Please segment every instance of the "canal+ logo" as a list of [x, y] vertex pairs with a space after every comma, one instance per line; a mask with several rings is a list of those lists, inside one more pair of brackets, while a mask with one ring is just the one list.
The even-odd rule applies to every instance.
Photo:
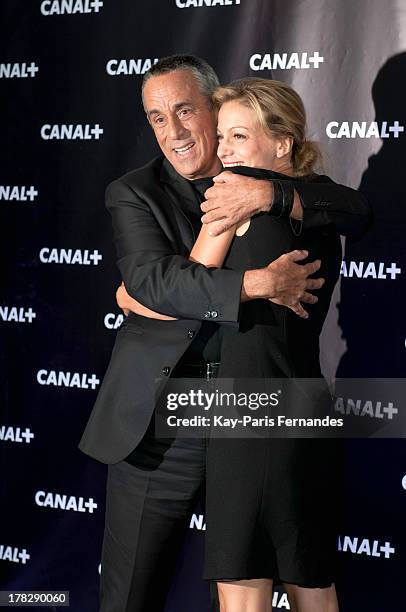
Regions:
[[221, 6], [225, 6], [240, 5], [241, 0], [175, 0], [176, 7], [181, 9], [188, 8], [216, 7]]
[[4, 185], [0, 185], [0, 201], [8, 201], [29, 202], [33, 202], [38, 194], [38, 190], [34, 186], [30, 186]]
[[107, 61], [106, 68], [107, 74], [111, 76], [128, 75], [142, 75], [146, 72], [151, 69], [152, 66], [158, 62], [158, 58], [150, 59], [152, 58], [131, 58], [129, 59], [111, 59]]
[[324, 57], [320, 55], [320, 51], [315, 51], [311, 53], [307, 52], [277, 53], [272, 54], [268, 53], [263, 55], [256, 53], [251, 56], [249, 62], [250, 69], [254, 71], [275, 70], [279, 69], [283, 70], [296, 69], [304, 69], [319, 68], [324, 61]]
[[0, 306], [0, 319], [4, 322], [27, 323], [32, 323], [35, 318], [36, 318], [36, 314], [30, 306], [27, 310], [23, 307], [13, 306]]
[[37, 383], [43, 386], [54, 386], [70, 388], [89, 389], [95, 390], [100, 383], [100, 381], [94, 373], [90, 375], [86, 373], [57, 371], [53, 370], [39, 369], [36, 376]]
[[338, 551], [343, 552], [349, 552], [358, 555], [364, 555], [372, 557], [380, 557], [388, 559], [395, 553], [395, 549], [388, 540], [382, 543], [378, 540], [371, 540], [367, 538], [352, 537], [347, 535], [343, 537], [339, 536], [338, 539]]
[[45, 0], [41, 2], [40, 9], [42, 15], [46, 16], [70, 14], [78, 14], [99, 13], [104, 3], [100, 0]]
[[399, 412], [398, 408], [390, 401], [386, 402], [351, 398], [347, 397], [337, 397], [335, 401], [334, 408], [335, 411], [344, 415], [353, 415], [363, 417], [369, 417], [378, 419], [393, 420], [394, 416]]
[[21, 443], [25, 442], [29, 444], [34, 437], [34, 433], [31, 432], [30, 428], [23, 429], [19, 427], [10, 426], [6, 425], [0, 425], [0, 441], [5, 441]]
[[124, 315], [120, 313], [119, 314], [111, 313], [107, 313], [104, 318], [104, 325], [106, 329], [113, 330], [118, 329], [122, 324], [124, 320]]
[[83, 250], [79, 249], [63, 249], [44, 247], [39, 251], [39, 258], [41, 263], [48, 264], [56, 263], [54, 264], [85, 265], [92, 265], [97, 266], [102, 259], [102, 256], [96, 248], [92, 251], [87, 249]]
[[0, 78], [34, 78], [39, 70], [39, 68], [35, 62], [28, 63], [24, 62], [20, 63], [0, 63]]
[[332, 139], [339, 139], [343, 138], [350, 139], [357, 139], [355, 138], [368, 139], [372, 138], [381, 139], [398, 138], [404, 131], [404, 126], [400, 124], [397, 119], [391, 123], [385, 121], [381, 122], [373, 121], [372, 122], [362, 121], [345, 122], [331, 121], [326, 125], [326, 135]]
[[0, 560], [13, 562], [18, 563], [26, 564], [30, 557], [25, 548], [21, 549], [17, 547], [10, 546], [2, 544], [0, 544]]
[[41, 128], [40, 133], [42, 140], [99, 140], [104, 131], [104, 129], [100, 127], [100, 124], [93, 124], [95, 125], [87, 124], [44, 124]]
[[73, 495], [70, 495], [48, 492], [40, 490], [35, 493], [35, 503], [41, 507], [48, 507], [54, 509], [69, 510], [77, 512], [86, 512], [93, 514], [94, 510], [98, 507], [93, 498], [88, 498], [86, 502], [84, 497], [77, 497]]
[[344, 278], [355, 278], [383, 280], [396, 280], [397, 276], [401, 274], [402, 270], [394, 261], [389, 265], [383, 262], [346, 261], [342, 261], [340, 273]]

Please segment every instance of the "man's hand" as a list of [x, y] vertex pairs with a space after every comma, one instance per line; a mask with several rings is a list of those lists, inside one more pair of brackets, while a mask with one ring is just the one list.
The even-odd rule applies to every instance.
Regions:
[[309, 316], [302, 306], [300, 302], [315, 304], [319, 299], [308, 291], [320, 289], [324, 283], [324, 278], [313, 279], [308, 277], [318, 271], [321, 264], [320, 259], [302, 266], [295, 262], [305, 259], [308, 255], [307, 251], [296, 250], [281, 256], [263, 269], [247, 271], [244, 275], [241, 301], [245, 301], [258, 298], [267, 299], [277, 304], [288, 307], [300, 317], [305, 318]]
[[[270, 212], [273, 195], [273, 183], [269, 180], [261, 180], [233, 173], [229, 171], [224, 171], [213, 179], [215, 184], [205, 192], [206, 201], [201, 204], [201, 210], [205, 213], [202, 217], [202, 223], [211, 223], [210, 234], [216, 236], [221, 234], [235, 225], [248, 219], [259, 212]], [[296, 219], [302, 219], [303, 211], [299, 196], [295, 190], [294, 195], [294, 202], [291, 216]]]
[[214, 179], [214, 185], [205, 192], [206, 201], [201, 204], [201, 210], [205, 213], [202, 217], [202, 223], [211, 223], [210, 234], [214, 236], [219, 235], [233, 226], [249, 218], [258, 212], [270, 210], [273, 194], [273, 185], [271, 181], [261, 180], [224, 171]]

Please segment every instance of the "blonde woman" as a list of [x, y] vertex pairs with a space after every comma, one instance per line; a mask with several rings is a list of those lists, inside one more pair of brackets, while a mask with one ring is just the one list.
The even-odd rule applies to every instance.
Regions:
[[[283, 583], [288, 592], [292, 610], [299, 612], [337, 612], [338, 604], [334, 586], [337, 524], [340, 446], [335, 440], [279, 439], [212, 439], [209, 443], [207, 473], [207, 519], [205, 577], [217, 582], [222, 612], [272, 612], [272, 589], [275, 581]], [[339, 236], [333, 223], [317, 229], [290, 218], [288, 210], [280, 209], [280, 216], [259, 214], [217, 237], [210, 236], [210, 223], [203, 226], [189, 257], [206, 265], [244, 270], [259, 268], [293, 249], [307, 249], [310, 260], [321, 259], [320, 275], [326, 280], [317, 297], [307, 294], [302, 300], [308, 303], [309, 318], [299, 317], [287, 308], [266, 300], [255, 300], [241, 304], [239, 328], [223, 325], [218, 378], [321, 378], [319, 358], [319, 337], [339, 273], [342, 253]], [[217, 90], [213, 101], [218, 107], [218, 155], [224, 167], [234, 171], [243, 165], [254, 176], [285, 180], [329, 181], [327, 177], [314, 174], [320, 160], [319, 149], [305, 137], [305, 111], [299, 95], [286, 84], [276, 81], [254, 78], [239, 80]], [[120, 306], [146, 316], [169, 319], [144, 307], [128, 296], [122, 287], [117, 294]]]

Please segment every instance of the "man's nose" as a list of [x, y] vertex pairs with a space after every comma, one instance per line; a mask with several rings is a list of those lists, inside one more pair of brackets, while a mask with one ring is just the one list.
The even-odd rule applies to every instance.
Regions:
[[169, 137], [173, 140], [184, 138], [185, 134], [187, 134], [187, 131], [185, 127], [182, 122], [177, 115], [168, 118], [168, 133]]

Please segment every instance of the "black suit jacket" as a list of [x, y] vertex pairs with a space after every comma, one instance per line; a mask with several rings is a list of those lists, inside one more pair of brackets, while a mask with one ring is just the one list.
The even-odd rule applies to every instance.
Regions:
[[[196, 237], [191, 223], [178, 203], [186, 199], [196, 201], [193, 189], [189, 182], [178, 175], [166, 159], [160, 157], [112, 182], [106, 190], [106, 205], [112, 216], [114, 239], [117, 255], [117, 264], [128, 293], [150, 309], [178, 318], [173, 321], [162, 321], [131, 314], [126, 318], [118, 331], [110, 362], [79, 447], [85, 453], [105, 463], [115, 463], [126, 457], [137, 445], [145, 433], [153, 411], [156, 397], [163, 389], [172, 370], [192, 341], [204, 319], [238, 326], [243, 271], [224, 269], [208, 269], [187, 259]], [[342, 232], [357, 231], [368, 216], [368, 208], [363, 197], [354, 190], [337, 185], [326, 177], [319, 177], [321, 184], [295, 181], [295, 187], [301, 197], [304, 210], [304, 228], [336, 223]]]

